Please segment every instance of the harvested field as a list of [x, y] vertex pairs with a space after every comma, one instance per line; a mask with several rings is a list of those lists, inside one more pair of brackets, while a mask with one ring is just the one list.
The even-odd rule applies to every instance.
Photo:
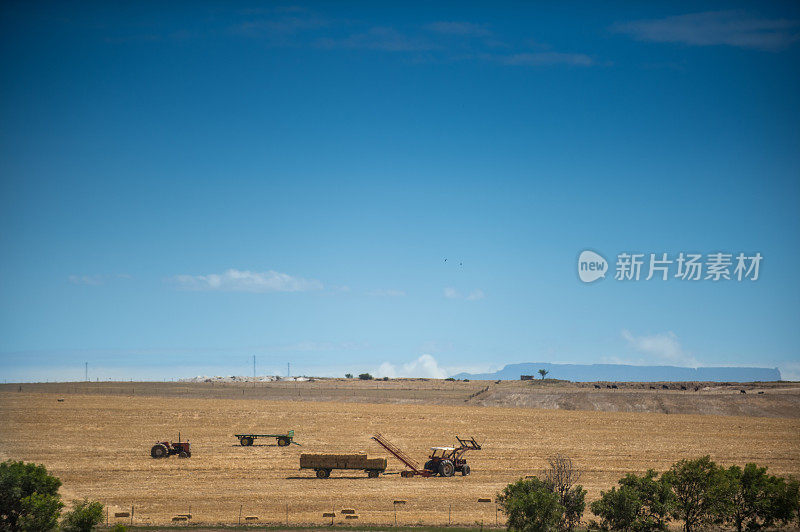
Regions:
[[[554, 410], [503, 407], [400, 404], [214, 399], [182, 397], [59, 394], [0, 391], [0, 459], [18, 459], [42, 463], [65, 482], [61, 490], [66, 499], [88, 496], [110, 505], [111, 516], [135, 506], [134, 523], [169, 524], [174, 516], [192, 514], [192, 524], [236, 524], [240, 516], [258, 516], [261, 524], [294, 524], [331, 524], [325, 513], [336, 513], [335, 522], [344, 522], [343, 508], [353, 508], [362, 524], [393, 524], [396, 510], [399, 525], [416, 524], [447, 525], [449, 513], [454, 524], [496, 523], [495, 503], [479, 503], [478, 499], [491, 498], [506, 484], [522, 476], [540, 473], [549, 455], [559, 452], [571, 456], [584, 471], [582, 482], [592, 500], [628, 472], [641, 472], [650, 467], [663, 470], [676, 460], [708, 454], [723, 465], [756, 461], [777, 474], [800, 476], [800, 419], [784, 418]], [[484, 449], [467, 454], [474, 474], [449, 478], [401, 478], [399, 474], [388, 474], [372, 480], [361, 472], [337, 471], [327, 480], [316, 479], [313, 471], [298, 471], [300, 453], [366, 453], [375, 458], [388, 455], [368, 437], [380, 432], [421, 462], [431, 445], [452, 444], [455, 435], [474, 436]], [[156, 439], [175, 439], [178, 431], [192, 442], [193, 458], [153, 460], [148, 454]], [[283, 431], [294, 428], [300, 446], [278, 447], [274, 441], [259, 440], [251, 447], [242, 447], [232, 434], [244, 431]], [[400, 473], [400, 464], [390, 457], [387, 473]]]
[[315, 378], [304, 381], [246, 382], [97, 382], [0, 384], [0, 391], [57, 393], [62, 396], [99, 394], [104, 395], [231, 399], [257, 399], [283, 401], [345, 402], [407, 404], [505, 406], [547, 409], [635, 412], [650, 412], [670, 414], [702, 414], [800, 418], [800, 382], [717, 383], [701, 382], [639, 383], [575, 383], [545, 380], [517, 381], [448, 381], [429, 379], [400, 379], [363, 381], [358, 379]]

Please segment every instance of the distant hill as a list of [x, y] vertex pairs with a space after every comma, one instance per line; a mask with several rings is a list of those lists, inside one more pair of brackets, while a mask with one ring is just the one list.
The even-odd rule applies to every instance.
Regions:
[[477, 374], [461, 373], [452, 376], [457, 379], [486, 380], [517, 380], [522, 375], [533, 375], [538, 378], [538, 369], [548, 370], [547, 378], [567, 380], [577, 382], [606, 381], [627, 382], [694, 381], [736, 382], [773, 381], [782, 380], [778, 368], [734, 367], [705, 367], [693, 368], [670, 366], [638, 366], [615, 364], [593, 364], [589, 365], [571, 364], [558, 364], [538, 362], [532, 363], [509, 364], [497, 372]]

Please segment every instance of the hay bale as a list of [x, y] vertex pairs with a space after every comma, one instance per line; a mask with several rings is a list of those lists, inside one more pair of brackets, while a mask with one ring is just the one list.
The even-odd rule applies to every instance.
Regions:
[[172, 519], [173, 522], [185, 521], [189, 520], [184, 516], [174, 516]]
[[478, 502], [481, 503], [487, 503], [491, 502], [491, 499], [489, 498], [478, 498]]
[[395, 500], [394, 503], [396, 505], [402, 505], [406, 504], [407, 501], [405, 500]]
[[187, 517], [185, 518], [190, 519], [192, 518], [192, 514], [188, 514], [189, 513], [185, 514], [177, 514], [177, 516], [182, 517]]
[[258, 516], [245, 516], [245, 518], [244, 518], [246, 522], [254, 522], [259, 520]]
[[128, 512], [115, 512], [114, 515], [115, 518], [125, 518], [130, 517], [130, 513]]
[[349, 508], [345, 508], [341, 510], [341, 513], [347, 515], [347, 514], [351, 514], [351, 515], [356, 513], [355, 510], [356, 509]]
[[346, 514], [345, 519], [358, 519], [358, 516], [356, 515], [347, 515]]
[[322, 514], [323, 519], [324, 518], [335, 518], [336, 516], [337, 515], [333, 512], [326, 512]]

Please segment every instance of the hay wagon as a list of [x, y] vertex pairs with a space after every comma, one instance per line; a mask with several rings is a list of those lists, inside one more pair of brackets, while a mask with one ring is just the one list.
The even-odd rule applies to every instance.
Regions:
[[287, 446], [291, 444], [301, 445], [293, 441], [294, 435], [294, 430], [290, 430], [284, 434], [255, 434], [251, 433], [245, 434], [234, 434], [239, 439], [241, 446], [251, 446], [256, 438], [276, 438], [278, 446]]
[[349, 470], [362, 470], [367, 472], [369, 478], [376, 478], [387, 469], [387, 462], [386, 458], [368, 458], [366, 454], [360, 453], [356, 454], [300, 454], [300, 469], [314, 469], [318, 478], [328, 478], [332, 470], [336, 469]]

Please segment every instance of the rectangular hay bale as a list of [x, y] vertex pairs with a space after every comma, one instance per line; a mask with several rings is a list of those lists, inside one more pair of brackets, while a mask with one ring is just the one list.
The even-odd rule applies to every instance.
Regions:
[[346, 508], [341, 510], [341, 513], [346, 515], [347, 514], [355, 514], [355, 509], [350, 508]]
[[114, 515], [115, 518], [123, 518], [130, 517], [130, 513], [128, 512], [115, 512]]
[[478, 501], [480, 503], [487, 503], [491, 502], [491, 499], [489, 498], [479, 498]]
[[245, 521], [252, 522], [257, 521], [260, 519], [256, 516], [245, 516]]
[[347, 515], [346, 514], [345, 519], [358, 519], [358, 516], [356, 515]]

